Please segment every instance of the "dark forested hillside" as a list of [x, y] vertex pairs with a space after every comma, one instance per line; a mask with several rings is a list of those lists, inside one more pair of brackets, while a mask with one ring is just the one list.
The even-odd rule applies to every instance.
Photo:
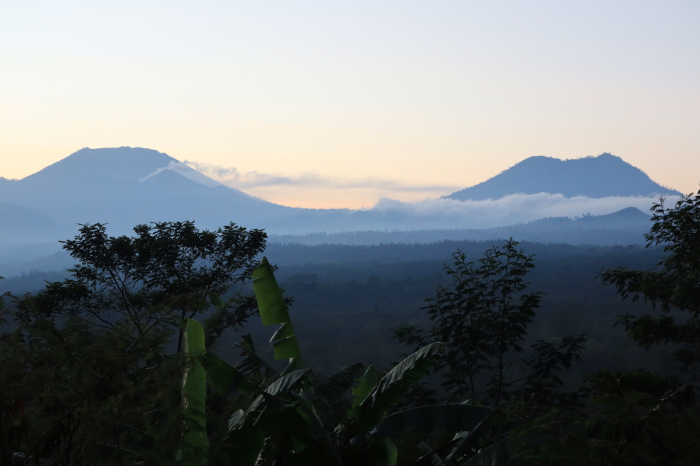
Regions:
[[[327, 372], [359, 360], [371, 360], [387, 368], [405, 348], [391, 340], [391, 329], [405, 322], [420, 321], [427, 323], [421, 308], [439, 285], [448, 279], [442, 269], [454, 251], [463, 250], [471, 260], [476, 260], [490, 246], [502, 244], [501, 240], [488, 241], [446, 241], [429, 244], [388, 244], [367, 246], [327, 245], [269, 244], [264, 254], [279, 268], [277, 275], [286, 295], [295, 298], [291, 310], [300, 339], [307, 348], [308, 362], [318, 369]], [[628, 310], [639, 311], [648, 308], [642, 303], [621, 303], [613, 289], [604, 287], [594, 278], [601, 269], [623, 265], [635, 269], [647, 269], [657, 264], [662, 256], [662, 249], [631, 246], [596, 247], [523, 242], [518, 246], [530, 254], [535, 254], [535, 267], [530, 276], [532, 288], [546, 293], [531, 332], [530, 338], [546, 338], [567, 333], [590, 333], [589, 350], [580, 366], [582, 370], [598, 367], [612, 353], [619, 353], [615, 359], [620, 369], [651, 365], [659, 371], [665, 371], [666, 351], [660, 350], [649, 356], [624, 340], [621, 328], [613, 328], [618, 315]], [[67, 272], [32, 272], [0, 281], [0, 292], [9, 290], [18, 293], [40, 290], [46, 281], [54, 281], [69, 276]], [[252, 332], [255, 342], [262, 346], [271, 335], [253, 321], [246, 330]], [[225, 348], [238, 341], [240, 334], [227, 334]]]
[[[22, 274], [0, 282], [0, 403], [0, 456], [5, 464], [23, 464], [27, 458], [62, 464], [173, 464], [192, 466], [236, 464], [272, 466], [289, 457], [289, 464], [384, 465], [432, 464], [468, 464], [494, 457], [493, 465], [570, 464], [566, 441], [576, 450], [576, 464], [619, 464], [590, 458], [613, 458], [625, 464], [697, 464], [697, 452], [688, 449], [696, 437], [698, 411], [691, 377], [697, 370], [697, 232], [699, 199], [680, 201], [674, 209], [655, 206], [654, 225], [646, 237], [651, 246], [580, 246], [496, 240], [362, 246], [266, 244], [266, 232], [229, 225], [212, 232], [198, 230], [192, 222], [139, 225], [133, 237], [109, 237], [103, 224], [85, 225], [64, 247], [77, 264], [71, 271]], [[651, 315], [655, 303], [664, 314]]]

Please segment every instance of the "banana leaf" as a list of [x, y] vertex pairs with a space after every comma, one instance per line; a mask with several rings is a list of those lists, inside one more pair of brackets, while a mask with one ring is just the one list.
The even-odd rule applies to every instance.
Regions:
[[302, 398], [306, 399], [310, 399], [315, 397], [326, 402], [330, 402], [338, 400], [356, 381], [360, 373], [364, 368], [364, 363], [356, 363], [341, 370], [322, 382], [307, 390], [301, 393]]
[[353, 420], [358, 421], [359, 417], [359, 406], [367, 397], [375, 387], [377, 384], [377, 376], [376, 371], [373, 365], [370, 365], [366, 370], [363, 376], [358, 381], [357, 386], [352, 389], [353, 400], [351, 409], [347, 411], [348, 418]]
[[429, 458], [431, 466], [443, 466], [443, 462], [440, 458], [426, 442], [422, 441], [418, 446], [418, 448], [426, 453], [426, 457]]
[[475, 428], [492, 410], [488, 408], [457, 404], [444, 404], [419, 407], [398, 412], [385, 417], [377, 426], [373, 432], [380, 437], [395, 437], [410, 432], [415, 431], [430, 433], [440, 429], [445, 429], [453, 431], [469, 431]]
[[511, 464], [511, 457], [508, 443], [510, 439], [507, 437], [481, 450], [467, 461], [461, 464], [465, 466], [507, 466]]
[[239, 389], [244, 390], [256, 390], [258, 386], [246, 379], [243, 373], [227, 363], [211, 352], [207, 352], [203, 360], [207, 377], [211, 383], [213, 388], [225, 395]]
[[129, 449], [136, 451], [150, 450], [155, 446], [156, 440], [149, 434], [135, 427], [124, 424], [117, 424], [117, 432], [119, 433], [126, 432], [125, 439], [124, 441]]
[[247, 356], [240, 362], [233, 367], [246, 376], [253, 374], [257, 371], [264, 369], [265, 371], [265, 378], [279, 375], [277, 371], [259, 356], [253, 349], [243, 345], [236, 344], [232, 346], [243, 349]]
[[359, 405], [354, 411], [354, 418], [360, 427], [365, 430], [372, 430], [384, 417], [387, 410], [401, 400], [410, 389], [413, 384], [426, 374], [436, 361], [436, 356], [444, 349], [444, 344], [440, 342], [435, 342], [420, 349], [405, 359], [386, 374]]
[[278, 411], [288, 404], [284, 399], [278, 397], [278, 395], [286, 395], [289, 391], [297, 389], [310, 372], [309, 368], [291, 373], [278, 379], [265, 389], [249, 406], [245, 411], [239, 410], [234, 413], [229, 420], [229, 431], [237, 430], [243, 427], [247, 420], [260, 418], [263, 410], [267, 409], [268, 414], [272, 411]]
[[392, 442], [387, 441], [387, 466], [395, 466], [397, 465], [398, 457], [398, 450], [395, 444], [391, 443]]
[[[513, 429], [517, 424], [507, 418], [505, 414], [511, 403], [505, 403], [494, 409], [486, 416], [462, 439], [457, 444], [453, 450], [445, 459], [448, 461], [455, 461], [462, 460], [470, 455], [474, 458], [479, 455], [473, 453], [478, 450], [483, 451], [488, 449], [480, 450], [483, 439], [495, 435], [505, 435]], [[484, 454], [483, 458], [487, 458], [495, 452], [507, 453], [507, 450], [502, 450], [508, 446], [502, 446], [489, 450]], [[498, 461], [505, 461], [503, 458]], [[473, 464], [483, 464], [477, 462]]]
[[[260, 452], [264, 448], [265, 437], [254, 424], [255, 419], [248, 419], [238, 428], [230, 431], [224, 440], [223, 445], [224, 450], [228, 452], [232, 460], [229, 464], [240, 466], [255, 466]], [[242, 416], [243, 411], [239, 410]]]
[[310, 376], [311, 372], [309, 369], [303, 369], [294, 371], [277, 379], [265, 389], [265, 393], [277, 396], [278, 395], [283, 395], [300, 387], [305, 378]]
[[294, 368], [299, 369], [303, 368], [300, 349], [287, 307], [268, 260], [264, 256], [260, 263], [254, 270], [252, 274], [252, 280], [260, 314], [263, 325], [281, 324], [280, 328], [275, 332], [270, 341], [274, 351], [275, 359], [290, 359], [290, 363], [294, 363]]
[[182, 403], [185, 416], [185, 431], [183, 435], [176, 459], [186, 466], [203, 466], [208, 462], [209, 442], [206, 432], [205, 404], [206, 396], [206, 373], [201, 360], [206, 353], [205, 346], [203, 326], [198, 322], [189, 318], [184, 334], [184, 354], [187, 359], [183, 376]]
[[342, 464], [339, 458], [330, 452], [327, 452], [319, 448], [311, 447], [292, 454], [285, 458], [285, 462], [290, 466], [341, 466]]

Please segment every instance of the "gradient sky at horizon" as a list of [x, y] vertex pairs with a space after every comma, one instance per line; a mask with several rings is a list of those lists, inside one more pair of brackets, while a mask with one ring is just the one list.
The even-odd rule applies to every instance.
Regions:
[[646, 171], [655, 181], [687, 193], [698, 189], [700, 170], [700, 1], [479, 2], [465, 1], [300, 2], [184, 1], [57, 2], [4, 0], [0, 5], [0, 177], [23, 178], [83, 147], [135, 146], [152, 148], [226, 176], [225, 181], [261, 198], [292, 206], [353, 208], [373, 205], [382, 196], [408, 201], [436, 197], [481, 182], [533, 154], [569, 159], [609, 152]]

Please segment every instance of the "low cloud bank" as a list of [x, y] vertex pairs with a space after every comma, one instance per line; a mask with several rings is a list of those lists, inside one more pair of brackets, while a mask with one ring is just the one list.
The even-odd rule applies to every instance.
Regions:
[[252, 188], [284, 185], [298, 187], [337, 189], [365, 188], [382, 189], [393, 191], [416, 192], [432, 192], [439, 191], [447, 193], [460, 189], [458, 186], [434, 185], [412, 185], [395, 180], [372, 178], [346, 180], [309, 173], [296, 176], [287, 176], [262, 173], [256, 171], [242, 172], [235, 167], [226, 167], [194, 161], [186, 160], [183, 163], [212, 179], [230, 187], [243, 190]]
[[[519, 194], [510, 195], [496, 200], [472, 201], [458, 201], [450, 199], [432, 199], [416, 203], [407, 203], [390, 199], [381, 199], [369, 212], [379, 215], [396, 218], [415, 219], [416, 224], [434, 228], [439, 227], [450, 228], [459, 223], [464, 228], [486, 228], [511, 225], [551, 217], [566, 217], [573, 218], [585, 215], [605, 215], [630, 207], [635, 207], [646, 213], [654, 203], [658, 201], [658, 197], [625, 197], [591, 198], [580, 196], [566, 199], [562, 194], [539, 193], [531, 195]], [[677, 198], [668, 198], [667, 203], [674, 203]]]

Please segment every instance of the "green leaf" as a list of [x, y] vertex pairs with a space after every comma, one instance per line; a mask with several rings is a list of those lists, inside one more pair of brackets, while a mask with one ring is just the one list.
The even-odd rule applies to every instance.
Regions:
[[370, 365], [365, 372], [365, 374], [358, 381], [357, 386], [352, 389], [353, 400], [351, 409], [348, 412], [348, 418], [351, 419], [358, 420], [359, 413], [358, 415], [359, 406], [367, 397], [372, 390], [377, 384], [377, 376], [376, 371], [373, 365]]
[[156, 440], [149, 434], [139, 429], [129, 425], [123, 424], [117, 424], [119, 433], [126, 432], [126, 441], [128, 448], [140, 451], [149, 450], [154, 447]]
[[182, 437], [181, 446], [177, 456], [186, 466], [202, 466], [207, 463], [210, 444], [206, 434], [205, 402], [206, 398], [206, 373], [201, 360], [206, 353], [203, 328], [201, 324], [193, 319], [189, 319], [184, 334], [184, 354], [187, 359], [187, 363], [184, 368], [182, 398], [182, 404], [185, 414], [185, 431]]
[[254, 424], [254, 419], [249, 419], [237, 429], [230, 431], [224, 441], [224, 449], [229, 452], [233, 460], [230, 464], [238, 466], [255, 466], [260, 452], [263, 449], [265, 438], [258, 428]]
[[511, 458], [508, 443], [510, 438], [507, 437], [483, 449], [478, 453], [463, 464], [465, 466], [506, 466], [511, 464]]
[[211, 352], [207, 352], [203, 360], [204, 365], [206, 369], [206, 374], [214, 389], [225, 395], [226, 395], [238, 389], [245, 390], [253, 390], [257, 389], [257, 385], [251, 382], [238, 370], [227, 363]]
[[386, 446], [387, 448], [387, 466], [395, 466], [397, 465], [398, 457], [398, 450], [395, 444], [391, 443], [392, 442], [387, 442]]
[[428, 433], [441, 429], [446, 429], [452, 431], [469, 431], [475, 428], [483, 418], [493, 411], [489, 408], [457, 404], [444, 404], [419, 407], [402, 411], [389, 415], [378, 424], [374, 432], [380, 437], [395, 437], [413, 431]]
[[382, 420], [387, 410], [401, 400], [410, 389], [413, 384], [426, 374], [436, 361], [436, 356], [443, 351], [444, 344], [440, 342], [435, 342], [420, 349], [405, 359], [386, 374], [375, 387], [357, 407], [354, 418], [362, 429], [371, 430]]
[[[487, 415], [463, 438], [446, 458], [447, 461], [453, 461], [462, 459], [466, 456], [471, 455], [480, 448], [484, 438], [494, 435], [503, 435], [512, 430], [517, 423], [507, 419], [505, 413], [510, 405], [510, 403], [506, 403], [494, 409]], [[487, 458], [490, 453], [486, 452], [484, 458]], [[498, 449], [490, 450], [492, 453]], [[506, 447], [497, 447], [501, 449]]]
[[312, 372], [308, 369], [294, 371], [277, 379], [265, 389], [265, 392], [273, 396], [283, 395], [288, 392], [297, 388], [304, 382], [304, 378], [308, 377]]
[[233, 346], [243, 349], [247, 355], [242, 361], [234, 366], [234, 368], [246, 376], [247, 376], [261, 369], [265, 369], [265, 377], [278, 376], [278, 372], [258, 355], [253, 349], [239, 344]]
[[262, 415], [262, 411], [267, 409], [269, 415], [269, 411], [279, 411], [287, 405], [287, 401], [277, 396], [279, 395], [283, 396], [289, 392], [298, 388], [303, 382], [306, 377], [310, 374], [310, 369], [295, 371], [287, 375], [281, 377], [267, 387], [264, 392], [255, 399], [244, 412], [241, 410], [236, 411], [229, 420], [229, 431], [233, 431], [242, 428], [247, 421], [251, 419], [256, 419]]
[[287, 307], [270, 265], [264, 256], [260, 263], [254, 270], [252, 274], [252, 280], [260, 314], [263, 325], [282, 324], [271, 340], [275, 355], [275, 359], [294, 359], [296, 369], [301, 369], [303, 366], [301, 358], [301, 353], [295, 333]]
[[315, 397], [327, 402], [336, 401], [355, 383], [359, 374], [364, 368], [364, 363], [356, 363], [343, 369], [312, 388], [304, 391], [301, 395], [303, 399], [308, 399]]
[[341, 466], [342, 464], [340, 460], [334, 455], [328, 452], [326, 452], [315, 446], [313, 446], [292, 454], [285, 458], [285, 462], [290, 466]]

